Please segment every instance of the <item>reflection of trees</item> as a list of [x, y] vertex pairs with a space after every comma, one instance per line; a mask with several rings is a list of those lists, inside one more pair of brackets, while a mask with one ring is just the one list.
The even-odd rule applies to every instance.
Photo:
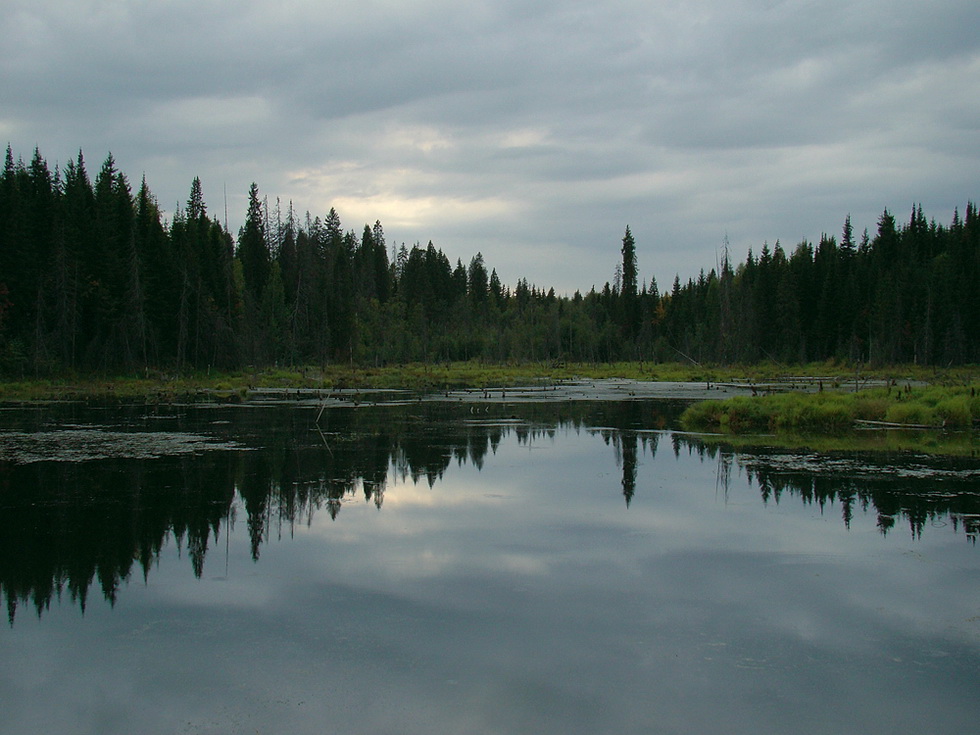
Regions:
[[148, 462], [109, 460], [76, 464], [42, 463], [23, 466], [0, 466], [4, 489], [0, 541], [0, 588], [5, 594], [11, 621], [18, 601], [31, 602], [39, 614], [50, 605], [51, 598], [66, 593], [84, 610], [90, 586], [97, 582], [107, 600], [113, 604], [121, 583], [129, 578], [136, 564], [145, 577], [169, 538], [187, 551], [196, 574], [200, 574], [211, 535], [216, 538], [234, 495], [227, 457], [216, 454], [205, 457]]
[[[67, 596], [84, 610], [90, 588], [96, 583], [111, 605], [134, 570], [146, 577], [164, 549], [173, 544], [188, 557], [194, 575], [201, 576], [208, 552], [244, 513], [253, 559], [258, 559], [264, 543], [291, 534], [323, 510], [336, 520], [346, 504], [359, 498], [381, 510], [389, 477], [435, 485], [453, 463], [481, 468], [506, 438], [526, 445], [554, 439], [560, 431], [595, 432], [612, 448], [622, 473], [622, 492], [628, 506], [637, 494], [638, 465], [644, 456], [655, 457], [662, 429], [675, 407], [640, 401], [616, 403], [489, 404], [476, 416], [465, 405], [438, 403], [337, 409], [325, 412], [318, 431], [307, 410], [265, 408], [246, 414], [227, 413], [227, 427], [218, 429], [192, 411], [180, 418], [180, 430], [221, 435], [252, 447], [246, 451], [226, 450], [148, 460], [118, 458], [78, 463], [48, 462], [20, 465], [0, 461], [0, 589], [12, 622], [19, 605], [30, 605], [40, 616], [55, 597]], [[780, 502], [787, 494], [822, 507], [839, 502], [847, 525], [858, 508], [876, 513], [883, 534], [904, 517], [917, 537], [927, 523], [949, 519], [974, 540], [980, 531], [980, 499], [968, 482], [905, 479], [900, 483], [871, 475], [857, 477], [809, 470], [794, 472], [768, 461], [765, 455], [719, 450], [682, 435], [671, 434], [672, 449], [719, 461], [719, 483], [726, 483], [734, 463], [758, 486], [764, 502]]]
[[927, 525], [945, 525], [948, 521], [956, 532], [962, 530], [973, 544], [980, 534], [980, 491], [976, 485], [976, 462], [917, 456], [860, 454], [856, 453], [798, 455], [762, 450], [755, 452], [708, 445], [695, 439], [674, 435], [679, 445], [687, 445], [704, 458], [718, 459], [720, 481], [727, 486], [731, 466], [735, 462], [744, 471], [749, 483], [757, 486], [764, 503], [778, 503], [786, 496], [798, 498], [804, 505], [817, 505], [822, 511], [839, 504], [843, 522], [849, 529], [856, 509], [875, 514], [877, 526], [884, 536], [902, 519], [907, 525], [912, 536], [918, 540]]
[[622, 491], [627, 506], [629, 506], [636, 491], [636, 485], [638, 461], [642, 442], [642, 450], [643, 454], [649, 453], [652, 459], [656, 455], [660, 434], [653, 432], [641, 432], [631, 429], [613, 430], [605, 429], [600, 432], [607, 444], [611, 444], [614, 448], [617, 467], [622, 470]]
[[[315, 513], [324, 509], [335, 520], [345, 504], [359, 496], [381, 509], [389, 475], [434, 485], [452, 463], [480, 467], [510, 434], [523, 444], [554, 438], [559, 428], [613, 427], [666, 422], [657, 411], [630, 404], [485, 404], [480, 413], [470, 413], [467, 405], [422, 403], [410, 406], [343, 408], [325, 412], [318, 431], [308, 412], [289, 409], [261, 408], [255, 415], [228, 413], [227, 439], [251, 434], [258, 447], [247, 451], [213, 451], [194, 456], [167, 457], [148, 460], [118, 458], [77, 463], [45, 462], [21, 465], [0, 461], [0, 596], [5, 597], [11, 623], [19, 604], [30, 604], [40, 616], [54, 598], [66, 595], [84, 611], [91, 586], [97, 583], [110, 605], [136, 569], [146, 578], [164, 548], [173, 543], [188, 556], [194, 575], [202, 575], [207, 553], [244, 511], [253, 559], [258, 559], [263, 543], [293, 533], [297, 524], [310, 524]], [[194, 419], [194, 412], [177, 416], [180, 429], [214, 434], [213, 411]], [[75, 406], [69, 416], [51, 415], [49, 422], [85, 421]], [[134, 412], [122, 422], [133, 423]], [[635, 485], [635, 450], [632, 465]]]

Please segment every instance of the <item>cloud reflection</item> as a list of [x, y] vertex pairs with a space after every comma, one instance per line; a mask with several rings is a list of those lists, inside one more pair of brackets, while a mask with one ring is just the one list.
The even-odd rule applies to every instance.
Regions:
[[[229, 422], [225, 439], [194, 434], [193, 456], [155, 450], [148, 460], [121, 454], [84, 462], [69, 454], [61, 461], [7, 462], [0, 466], [7, 530], [0, 545], [0, 583], [12, 621], [18, 606], [27, 603], [41, 613], [64, 591], [84, 609], [92, 585], [113, 603], [135, 570], [147, 579], [168, 545], [188, 556], [195, 576], [202, 576], [208, 556], [220, 552], [237, 526], [244, 526], [252, 559], [258, 561], [266, 544], [314, 535], [365, 553], [365, 537], [383, 539], [394, 575], [434, 577], [462, 569], [499, 568], [530, 576], [546, 576], [552, 564], [542, 549], [562, 534], [583, 534], [584, 564], [591, 553], [587, 536], [610, 527], [653, 537], [688, 528], [692, 542], [704, 544], [697, 524], [707, 519], [672, 501], [680, 491], [672, 485], [693, 471], [714, 485], [731, 525], [718, 539], [774, 537], [759, 548], [784, 551], [826, 562], [826, 534], [813, 535], [812, 516], [782, 513], [788, 497], [829, 521], [838, 514], [843, 533], [868, 514], [881, 536], [903, 522], [916, 540], [940, 525], [975, 541], [980, 523], [972, 466], [960, 468], [886, 458], [893, 478], [883, 477], [872, 457], [740, 452], [704, 445], [693, 437], [634, 428], [664, 421], [642, 403], [494, 405], [508, 417], [475, 421], [458, 405], [425, 404], [340, 410], [331, 416], [329, 444], [300, 424], [300, 434], [279, 431], [244, 452], [240, 426]], [[186, 436], [172, 433], [121, 433], [100, 429], [97, 435], [126, 437], [121, 446], [146, 445], [144, 438]], [[585, 521], [568, 501], [585, 493], [595, 497], [591, 520]], [[535, 538], [509, 538], [501, 529], [518, 528], [537, 522]], [[466, 556], [467, 536], [482, 539], [478, 556]], [[295, 422], [288, 409], [268, 411], [288, 426]], [[757, 500], [732, 502], [753, 487]], [[672, 459], [664, 463], [660, 444], [668, 442]], [[697, 459], [681, 471], [681, 454]], [[758, 498], [771, 513], [758, 514]]]
[[[329, 448], [312, 428], [309, 408], [181, 409], [180, 430], [246, 446], [143, 461], [119, 458], [73, 463], [0, 464], [0, 579], [13, 623], [3, 644], [0, 691], [10, 729], [167, 732], [200, 730], [321, 732], [562, 732], [785, 732], [806, 720], [827, 731], [894, 732], [896, 717], [917, 726], [965, 727], [975, 709], [976, 634], [975, 550], [947, 520], [976, 511], [975, 492], [954, 473], [884, 483], [871, 458], [860, 459], [871, 479], [826, 458], [825, 471], [789, 455], [710, 448], [691, 437], [647, 428], [673, 409], [628, 400], [598, 404], [500, 404], [508, 420], [471, 421], [467, 407], [449, 403], [336, 409], [329, 417]], [[82, 620], [70, 600], [91, 587], [109, 589], [114, 606], [89, 604]], [[912, 535], [918, 503], [928, 501], [927, 523]], [[840, 493], [857, 498], [847, 524], [841, 514]], [[896, 528], [878, 528], [879, 509], [897, 515]], [[138, 412], [119, 420], [131, 429], [142, 421]], [[942, 697], [938, 714], [925, 705]]]

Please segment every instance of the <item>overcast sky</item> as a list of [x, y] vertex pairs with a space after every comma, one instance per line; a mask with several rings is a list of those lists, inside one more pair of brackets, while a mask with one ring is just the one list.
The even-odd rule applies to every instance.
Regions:
[[346, 230], [381, 220], [389, 243], [433, 243], [464, 264], [479, 250], [508, 286], [520, 278], [567, 293], [611, 281], [626, 225], [635, 233], [641, 279], [656, 277], [661, 289], [713, 267], [727, 235], [735, 261], [777, 239], [790, 251], [800, 240], [839, 233], [848, 212], [858, 233], [871, 229], [886, 206], [903, 222], [915, 202], [942, 224], [980, 195], [980, 7], [978, 0], [682, 0], [524, 1], [408, 0], [0, 0], [4, 25], [0, 56], [0, 137], [27, 161], [37, 146], [53, 168], [83, 151], [93, 178], [109, 151], [136, 188], [143, 174], [164, 211], [186, 202], [192, 178], [200, 175], [211, 215], [223, 218], [226, 190], [230, 228], [237, 233], [253, 180], [264, 195], [317, 217], [335, 206]]

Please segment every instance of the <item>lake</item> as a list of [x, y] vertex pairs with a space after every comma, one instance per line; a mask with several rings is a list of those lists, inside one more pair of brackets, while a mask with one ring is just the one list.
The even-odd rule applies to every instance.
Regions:
[[725, 448], [675, 430], [682, 402], [651, 399], [537, 401], [516, 395], [411, 397], [380, 394], [339, 400], [271, 400], [232, 405], [205, 402], [178, 405], [62, 404], [0, 409], [0, 593], [8, 618], [0, 627], [0, 733], [629, 733], [909, 733], [974, 731], [980, 716], [980, 459], [934, 459], [925, 455]]

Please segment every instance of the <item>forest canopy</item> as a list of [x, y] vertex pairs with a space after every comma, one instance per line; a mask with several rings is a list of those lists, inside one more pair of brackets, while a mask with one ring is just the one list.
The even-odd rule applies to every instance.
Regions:
[[184, 370], [282, 364], [379, 364], [467, 360], [598, 362], [636, 360], [734, 364], [760, 361], [803, 362], [831, 359], [878, 364], [980, 362], [980, 217], [972, 201], [945, 226], [926, 218], [920, 205], [901, 223], [886, 208], [873, 232], [855, 236], [847, 215], [840, 233], [785, 249], [778, 241], [734, 265], [726, 249], [719, 265], [661, 293], [654, 278], [642, 281], [635, 240], [627, 225], [619, 248], [609, 247], [615, 276], [599, 290], [562, 296], [521, 279], [513, 288], [503, 284], [481, 254], [454, 264], [435, 244], [388, 245], [380, 220], [358, 231], [344, 229], [337, 212], [299, 217], [290, 205], [270, 204], [252, 184], [244, 223], [235, 237], [207, 211], [199, 178], [192, 179], [187, 202], [166, 221], [144, 178], [136, 190], [109, 154], [92, 180], [81, 152], [62, 169], [52, 170], [37, 149], [27, 164], [8, 147], [0, 187], [0, 375], [44, 375], [75, 371], [113, 373], [151, 369]]

